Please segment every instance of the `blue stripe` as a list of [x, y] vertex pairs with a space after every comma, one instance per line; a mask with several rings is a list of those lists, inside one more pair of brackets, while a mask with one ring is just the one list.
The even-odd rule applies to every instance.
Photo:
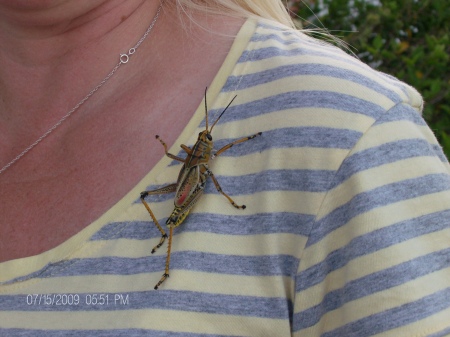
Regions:
[[[301, 35], [287, 31], [279, 33], [265, 32], [257, 32], [251, 37], [250, 41], [255, 44], [262, 42], [269, 42], [275, 41], [282, 45], [281, 48], [276, 46], [276, 42], [274, 48], [279, 48], [280, 50], [284, 50], [283, 46], [289, 46], [296, 43], [298, 47], [309, 51], [306, 47], [312, 47], [316, 48], [315, 50], [311, 50], [311, 52], [317, 52], [317, 49], [321, 49], [323, 51], [328, 51], [328, 56], [332, 55], [333, 57], [342, 56], [348, 61], [351, 55], [347, 54], [340, 49], [330, 44], [308, 38], [307, 34]], [[259, 48], [253, 48], [250, 50], [246, 50], [247, 52], [262, 53], [269, 47], [263, 47]], [[368, 67], [364, 64], [359, 62], [355, 59], [351, 59], [355, 65], [359, 64], [363, 67]]]
[[[398, 140], [393, 142], [385, 143], [379, 146], [360, 151], [346, 158], [342, 164], [334, 180], [333, 187], [336, 187], [355, 174], [368, 169], [403, 160], [416, 157], [435, 157], [436, 154], [434, 150], [426, 140], [418, 138], [414, 139], [410, 139]], [[448, 181], [448, 178], [442, 177], [444, 181]]]
[[[231, 76], [229, 77], [223, 91], [227, 88], [233, 88], [235, 84], [239, 83], [239, 88], [249, 88], [281, 79], [297, 76], [323, 76], [341, 79], [353, 82], [373, 90], [387, 97], [394, 102], [400, 102], [401, 98], [393, 91], [366, 77], [354, 71], [338, 68], [333, 66], [313, 63], [312, 64], [285, 65], [254, 73], [237, 77]], [[302, 87], [301, 79], [299, 79], [299, 89]]]
[[408, 121], [420, 126], [425, 126], [427, 125], [422, 116], [414, 109], [411, 106], [404, 103], [402, 103], [394, 106], [385, 114], [378, 120], [373, 125], [383, 124], [388, 122], [403, 121]]
[[[338, 129], [322, 127], [291, 127], [289, 128], [279, 128], [265, 132], [259, 137], [257, 142], [250, 141], [246, 143], [240, 144], [221, 154], [215, 161], [219, 161], [221, 156], [234, 157], [241, 156], [274, 148], [287, 148], [310, 147], [337, 149], [351, 149], [360, 138], [362, 134], [361, 132], [347, 129]], [[216, 150], [229, 143], [230, 140], [221, 139], [216, 142]]]
[[[293, 44], [298, 44], [299, 42], [298, 36], [282, 36], [274, 33], [270, 33], [266, 34], [255, 33], [251, 38], [250, 41], [254, 43], [257, 42], [276, 41], [286, 46]], [[257, 48], [256, 50], [251, 51], [258, 52]]]
[[308, 246], [313, 244], [321, 240], [330, 233], [349, 222], [353, 217], [379, 207], [429, 194], [445, 191], [450, 189], [450, 177], [446, 174], [432, 174], [421, 177], [402, 181], [382, 186], [369, 191], [363, 192], [355, 196], [347, 203], [337, 208], [320, 220], [314, 225], [314, 229], [308, 241]]
[[276, 47], [270, 46], [272, 47], [263, 47], [258, 49], [252, 50], [246, 50], [242, 53], [240, 59], [239, 57], [238, 63], [241, 63], [249, 61], [258, 61], [271, 58], [281, 57], [294, 57], [304, 55], [313, 56], [319, 56], [328, 57], [333, 56], [333, 59], [339, 59], [339, 57], [327, 51], [310, 50], [303, 47], [288, 49], [289, 50]]
[[[358, 131], [323, 127], [290, 127], [286, 128], [279, 128], [263, 132], [261, 136], [247, 142], [236, 145], [223, 153], [214, 160], [219, 163], [221, 157], [237, 157], [255, 153], [260, 153], [266, 150], [276, 148], [287, 148], [310, 147], [337, 149], [346, 149], [350, 150], [360, 138], [362, 133]], [[214, 149], [217, 150], [238, 138], [223, 138], [215, 141]], [[186, 152], [180, 150], [176, 155], [183, 158], [186, 157]], [[181, 163], [177, 161], [172, 161], [170, 165], [177, 165], [181, 168]], [[178, 177], [174, 175], [174, 183]], [[281, 112], [280, 118], [283, 116]], [[192, 147], [192, 144], [187, 145]]]
[[[49, 294], [48, 303], [54, 304], [44, 305], [45, 298], [40, 304], [27, 305], [27, 295], [10, 295], [0, 296], [0, 311], [8, 310], [12, 307], [17, 311], [106, 311], [152, 309], [174, 310], [192, 312], [227, 315], [245, 316], [278, 319], [289, 319], [292, 303], [286, 298], [271, 298], [251, 296], [226, 295], [197, 292], [169, 290], [160, 289], [156, 291], [152, 289], [153, 285], [149, 283], [150, 291], [130, 292], [119, 294], [106, 293], [102, 300], [103, 305], [92, 305], [92, 294], [86, 293], [70, 294], [78, 297], [77, 304], [68, 305], [61, 305], [61, 298], [56, 294]], [[101, 299], [97, 295], [97, 300]]]
[[128, 222], [116, 222], [110, 223], [104, 226], [91, 237], [89, 241], [106, 240], [128, 239], [141, 240], [145, 240], [159, 236], [150, 230], [151, 227], [155, 227], [153, 223], [148, 221], [130, 221]]
[[379, 229], [367, 234], [355, 238], [347, 245], [330, 253], [325, 260], [301, 272], [298, 277], [296, 283], [296, 291], [299, 292], [322, 282], [328, 274], [345, 266], [354, 259], [377, 251], [408, 240], [442, 230], [448, 227], [450, 223], [446, 223], [441, 219], [450, 219], [450, 210], [442, 212], [437, 212], [397, 223], [388, 227]]
[[[406, 85], [396, 77], [386, 73], [380, 72], [382, 71], [378, 71], [373, 74], [377, 75], [387, 83], [394, 86], [397, 90], [401, 90], [406, 97], [408, 98], [406, 102], [404, 103], [409, 103], [411, 97], [414, 101], [418, 98], [420, 98], [421, 102], [422, 103], [423, 103], [422, 98], [418, 93], [411, 92], [411, 88]], [[369, 67], [363, 63], [358, 63], [367, 67]]]
[[[309, 234], [314, 215], [281, 212], [279, 213], [262, 213], [251, 215], [245, 215], [229, 216], [209, 213], [191, 213], [186, 219], [181, 226], [176, 228], [176, 233], [193, 232], [202, 232], [229, 235], [252, 235], [285, 233], [304, 236]], [[149, 217], [149, 221], [121, 222], [108, 224], [92, 236], [90, 240], [105, 240], [128, 239], [145, 240], [160, 237], [160, 234]], [[167, 216], [158, 220], [164, 225]]]
[[441, 161], [443, 163], [447, 165], [448, 161], [448, 159], [445, 154], [442, 147], [438, 144], [433, 145], [432, 143], [431, 146], [436, 155]]
[[277, 26], [263, 22], [258, 22], [257, 24], [257, 28], [262, 28], [276, 31], [283, 32], [289, 32], [289, 29], [291, 28], [285, 27], [281, 27], [277, 25]]
[[[325, 296], [320, 304], [299, 313], [295, 314], [295, 320], [294, 331], [296, 331], [313, 326], [328, 312], [335, 310], [350, 302], [393, 287], [397, 286], [442, 269], [449, 267], [450, 248], [439, 252], [426, 255], [381, 271], [369, 275], [347, 283], [343, 288], [330, 292]], [[447, 301], [450, 300], [450, 291], [446, 295]], [[450, 307], [450, 302], [445, 305]], [[418, 320], [417, 316], [413, 321]]]
[[[216, 178], [223, 190], [230, 196], [256, 193], [266, 191], [294, 191], [317, 192], [326, 192], [329, 188], [330, 182], [334, 176], [335, 171], [327, 170], [266, 170], [258, 173], [236, 176], [227, 176], [215, 175]], [[151, 200], [156, 199], [158, 202], [173, 199], [174, 193], [162, 194], [155, 197], [150, 196], [145, 200]], [[206, 184], [204, 195], [211, 194], [219, 194], [216, 188], [212, 181]], [[150, 185], [147, 190], [152, 190], [159, 187]]]
[[[450, 288], [447, 289], [421, 299], [417, 301], [400, 306], [362, 319], [348, 324], [332, 331], [322, 334], [322, 337], [333, 337], [337, 336], [356, 337], [362, 337], [371, 336], [418, 321], [446, 309], [450, 307]], [[416, 336], [425, 336], [428, 331], [416, 331]], [[431, 328], [428, 325], [427, 329]]]
[[[246, 103], [233, 105], [229, 107], [227, 111], [219, 121], [218, 124], [234, 121], [238, 121], [252, 117], [259, 116], [268, 113], [290, 109], [299, 109], [297, 118], [301, 119], [302, 115], [301, 109], [308, 108], [324, 108], [343, 111], [357, 113], [377, 119], [380, 115], [384, 113], [385, 109], [378, 105], [356, 97], [336, 92], [311, 90], [307, 91], [297, 91], [281, 93]], [[274, 116], [274, 123], [278, 118], [283, 120], [283, 113]], [[333, 118], [332, 113], [329, 118]]]
[[[298, 191], [314, 193], [324, 192], [328, 191], [335, 172], [330, 170], [268, 170], [257, 173], [239, 176], [223, 176], [217, 175], [215, 176], [221, 187], [224, 192], [231, 196], [242, 195], [246, 195], [269, 191]], [[163, 202], [174, 199], [174, 193], [169, 194], [151, 195], [145, 198], [147, 201], [156, 203]], [[209, 195], [220, 195], [211, 179], [207, 179], [204, 194], [200, 200], [208, 198]], [[157, 189], [164, 185], [150, 185], [145, 190], [149, 191]], [[142, 204], [139, 197], [133, 202], [136, 204]], [[224, 198], [224, 206], [229, 202]]]
[[[239, 104], [239, 95], [236, 103], [229, 107], [227, 111], [217, 123], [221, 124], [233, 121], [241, 121], [253, 117], [261, 116], [268, 113], [279, 112], [272, 118], [273, 127], [277, 127], [276, 120], [285, 118], [281, 111], [291, 109], [293, 110], [298, 109], [298, 119], [301, 120], [302, 116], [302, 109], [309, 108], [325, 108], [335, 110], [338, 116], [340, 111], [346, 111], [360, 114], [371, 117], [375, 120], [385, 113], [385, 109], [378, 105], [356, 97], [336, 92], [312, 90], [303, 90], [299, 91], [285, 92], [249, 102], [247, 103]], [[223, 110], [211, 110], [209, 115], [214, 116]], [[204, 118], [199, 127], [204, 128], [205, 124]], [[330, 118], [335, 117], [330, 112]], [[214, 130], [212, 135], [214, 139]]]
[[[298, 263], [298, 259], [292, 256], [286, 255], [248, 256], [215, 254], [202, 252], [185, 251], [171, 253], [171, 269], [189, 270], [222, 274], [257, 276], [271, 276], [280, 275], [294, 277]], [[39, 278], [93, 275], [132, 275], [151, 272], [163, 272], [166, 258], [165, 254], [161, 255], [150, 255], [151, 247], [149, 246], [149, 256], [138, 258], [108, 257], [95, 258], [75, 259], [59, 262], [49, 267], [38, 275]], [[177, 241], [177, 236], [175, 236], [173, 241]]]
[[[313, 61], [317, 57], [322, 57], [327, 58], [331, 61], [338, 61], [347, 64], [355, 69], [359, 69], [361, 74], [370, 72], [381, 80], [398, 89], [403, 91], [404, 95], [408, 96], [408, 92], [404, 89], [403, 84], [393, 77], [389, 77], [384, 74], [379, 72], [373, 73], [372, 69], [365, 64], [359, 62], [351, 56], [332, 46], [319, 46], [312, 41], [304, 39], [299, 40], [297, 36], [297, 40], [292, 43], [291, 40], [283, 41], [284, 46], [289, 45], [297, 44], [298, 48], [286, 50], [282, 47], [263, 47], [256, 49], [243, 51], [237, 63], [249, 63], [255, 61], [269, 59], [273, 59], [273, 64], [277, 64], [277, 58], [282, 57], [288, 57], [294, 60], [298, 56], [302, 56], [306, 59]], [[239, 82], [230, 81], [222, 89], [226, 91], [234, 91], [241, 87]], [[311, 46], [316, 48], [320, 48], [320, 51], [308, 48]], [[235, 85], [231, 87], [230, 85]]]

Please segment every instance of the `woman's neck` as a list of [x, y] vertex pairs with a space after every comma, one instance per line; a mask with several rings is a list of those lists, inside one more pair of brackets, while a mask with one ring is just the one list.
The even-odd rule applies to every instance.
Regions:
[[[2, 57], [8, 57], [20, 64], [27, 65], [40, 65], [47, 64], [57, 58], [65, 57], [72, 52], [81, 49], [96, 49], [96, 43], [102, 41], [107, 42], [109, 36], [114, 36], [114, 41], [119, 45], [122, 39], [118, 34], [126, 32], [126, 28], [135, 27], [140, 28], [135, 21], [149, 19], [159, 5], [158, 1], [145, 0], [139, 1], [109, 0], [76, 0], [20, 1], [0, 0], [0, 40], [6, 48], [2, 48], [1, 53]], [[140, 23], [145, 26], [145, 21]]]
[[[4, 137], [10, 137], [9, 144], [22, 147], [51, 126], [77, 103], [110, 72], [119, 60], [119, 55], [135, 45], [149, 24], [157, 10], [160, 1], [87, 0], [67, 1], [58, 0], [48, 1], [12, 1], [0, 0], [0, 45], [6, 46], [0, 50], [0, 130]], [[13, 138], [21, 140], [24, 144], [10, 144]], [[24, 139], [28, 134], [31, 139]], [[22, 132], [21, 138], [16, 136]]]

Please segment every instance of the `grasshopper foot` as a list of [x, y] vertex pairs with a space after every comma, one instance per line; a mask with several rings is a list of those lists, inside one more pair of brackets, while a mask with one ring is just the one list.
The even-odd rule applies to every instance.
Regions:
[[233, 206], [238, 209], [246, 209], [246, 205], [238, 205], [233, 201], [231, 202], [232, 206]]
[[166, 279], [167, 277], [168, 279], [169, 275], [168, 273], [164, 273], [160, 281], [155, 285], [154, 289], [157, 290], [159, 287]]
[[156, 250], [162, 246], [166, 238], [168, 237], [167, 234], [163, 234], [161, 238], [159, 243], [153, 248], [151, 252], [152, 254], [156, 252]]

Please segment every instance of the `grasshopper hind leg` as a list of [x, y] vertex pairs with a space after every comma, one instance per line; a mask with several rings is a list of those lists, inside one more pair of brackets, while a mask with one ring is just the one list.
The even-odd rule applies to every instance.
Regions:
[[169, 271], [170, 259], [172, 242], [173, 232], [173, 228], [175, 227], [169, 227], [168, 246], [166, 261], [164, 274], [162, 276], [159, 282], [155, 285], [154, 289], [157, 290], [162, 283], [169, 277]]
[[171, 193], [175, 191], [177, 186], [176, 184], [172, 184], [155, 190], [141, 192], [140, 199], [142, 203], [145, 207], [152, 219], [155, 225], [160, 232], [161, 234], [161, 238], [158, 244], [154, 247], [153, 248], [151, 252], [153, 254], [156, 250], [162, 246], [168, 236], [157, 220], [153, 212], [150, 208], [148, 204], [145, 199], [148, 195], [154, 195]]

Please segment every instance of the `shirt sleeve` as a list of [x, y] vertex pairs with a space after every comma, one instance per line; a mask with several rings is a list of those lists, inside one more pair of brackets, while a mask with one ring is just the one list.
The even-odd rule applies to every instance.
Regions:
[[417, 112], [407, 104], [399, 103], [380, 117], [363, 135], [345, 159], [334, 177], [332, 185], [323, 201], [314, 223], [296, 275], [293, 327], [294, 336], [450, 336], [450, 174], [449, 165], [432, 132]]

